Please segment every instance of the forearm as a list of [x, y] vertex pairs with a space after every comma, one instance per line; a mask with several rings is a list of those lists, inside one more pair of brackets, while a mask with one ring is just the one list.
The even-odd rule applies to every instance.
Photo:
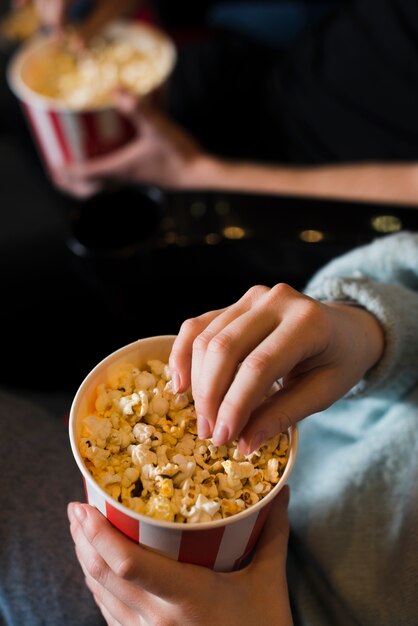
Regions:
[[203, 155], [195, 164], [190, 180], [190, 186], [231, 190], [292, 195], [302, 195], [357, 200], [411, 204], [418, 204], [418, 164], [380, 164], [374, 163], [303, 167], [295, 167], [249, 163], [234, 163]]

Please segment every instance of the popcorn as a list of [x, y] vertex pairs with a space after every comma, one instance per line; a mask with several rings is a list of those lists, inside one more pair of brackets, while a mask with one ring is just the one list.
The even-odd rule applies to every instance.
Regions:
[[279, 482], [288, 461], [289, 449], [289, 438], [287, 433], [278, 434], [250, 455], [245, 455], [237, 451], [237, 441], [221, 446], [215, 446], [211, 440], [202, 440], [198, 438], [194, 403], [190, 394], [174, 394], [168, 365], [158, 360], [149, 360], [143, 371], [126, 362], [109, 379], [109, 383], [98, 385], [94, 413], [83, 418], [79, 449], [87, 468], [98, 483], [113, 498], [134, 511], [161, 520], [183, 523], [199, 523], [230, 517], [256, 504]]
[[[159, 85], [166, 71], [165, 44], [157, 35], [153, 35], [143, 29], [134, 42], [128, 37], [123, 41], [119, 35], [103, 34], [92, 39], [81, 51], [73, 52], [70, 46], [66, 45], [66, 40], [60, 45], [56, 45], [52, 53], [44, 59], [41, 70], [31, 77], [31, 87], [41, 95], [58, 100], [73, 109], [80, 109], [107, 105], [111, 102], [112, 94], [119, 88], [136, 95], [143, 95], [150, 92]], [[151, 365], [151, 372], [160, 377], [162, 373], [153, 370]]]

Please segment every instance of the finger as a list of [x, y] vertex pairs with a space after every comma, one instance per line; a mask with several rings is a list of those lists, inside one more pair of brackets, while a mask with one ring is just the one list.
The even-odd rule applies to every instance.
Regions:
[[128, 91], [124, 89], [117, 89], [112, 95], [112, 100], [115, 107], [118, 112], [127, 117], [130, 118], [134, 126], [138, 127], [138, 119], [140, 116], [138, 115], [139, 101], [135, 95]]
[[81, 199], [88, 199], [103, 190], [103, 184], [96, 180], [79, 180], [68, 173], [66, 168], [60, 168], [62, 169], [57, 169], [52, 172], [52, 178], [55, 185], [62, 191], [74, 197]]
[[123, 626], [122, 624], [115, 619], [114, 618], [109, 612], [104, 605], [100, 603], [98, 599], [94, 596], [93, 596], [95, 601], [105, 620], [107, 624], [107, 626]]
[[[253, 326], [252, 317], [246, 318], [240, 318], [249, 312], [257, 299], [268, 292], [268, 287], [258, 286], [251, 289], [239, 300], [234, 304], [220, 312], [194, 340], [192, 348], [192, 358], [191, 381], [198, 421], [202, 426], [203, 438], [211, 437], [214, 427], [218, 408], [223, 396], [235, 374], [241, 359], [251, 345], [263, 334], [264, 330]], [[227, 432], [224, 438], [223, 444], [227, 439]]]
[[64, 0], [55, 0], [53, 3], [49, 0], [35, 0], [35, 5], [41, 20], [44, 25], [52, 29], [57, 29], [61, 27], [64, 20], [64, 16], [68, 3]]
[[[238, 443], [238, 448], [243, 454], [248, 454], [259, 447], [262, 443], [280, 432], [286, 432], [288, 428], [308, 416], [324, 410], [341, 397], [348, 390], [345, 385], [340, 387], [334, 384], [339, 373], [332, 368], [322, 368], [318, 367], [303, 374], [285, 384], [283, 388], [254, 411], [246, 427], [241, 433]], [[330, 383], [331, 379], [333, 381], [332, 392]]]
[[[245, 357], [220, 406], [216, 420], [215, 434], [219, 427], [221, 432], [225, 424], [229, 430], [229, 438], [234, 439], [239, 437], [249, 420], [253, 421], [253, 413], [263, 400], [274, 382], [289, 375], [296, 367], [323, 349], [322, 345], [315, 332], [306, 333], [306, 322], [302, 322], [294, 313], [291, 300], [290, 310], [286, 310], [281, 321], [279, 320], [273, 332], [267, 337], [251, 352]], [[268, 294], [272, 301], [273, 306], [276, 301], [274, 295]], [[262, 310], [266, 311], [266, 303], [261, 303]], [[259, 430], [259, 438], [266, 434]]]
[[173, 344], [169, 359], [169, 364], [172, 375], [174, 388], [177, 388], [177, 392], [185, 391], [191, 386], [191, 366], [193, 342], [197, 335], [201, 333], [207, 326], [222, 310], [215, 310], [187, 320], [183, 323]]
[[96, 602], [104, 617], [107, 615], [111, 622], [107, 621], [108, 625], [113, 624], [116, 626], [120, 624], [133, 624], [138, 622], [138, 617], [143, 614], [138, 611], [134, 610], [123, 603], [114, 595], [96, 582], [93, 578], [86, 576], [85, 581], [86, 585], [92, 594]]
[[[263, 349], [265, 333], [269, 334], [275, 325], [274, 315], [269, 315], [265, 309], [260, 317], [258, 310], [250, 310], [241, 315], [211, 337], [211, 325], [197, 341], [201, 341], [207, 332], [208, 340], [206, 352], [201, 356], [201, 363], [196, 365], [201, 370], [196, 372], [197, 383], [192, 384], [197, 414], [203, 415], [209, 423], [215, 445], [222, 445], [234, 439], [255, 407], [259, 404], [274, 379], [274, 373], [265, 372], [265, 381], [254, 380], [254, 374], [250, 379], [250, 384], [242, 389], [236, 401], [230, 402], [231, 390], [236, 388], [234, 382], [239, 373], [238, 366], [258, 347], [259, 351]], [[197, 360], [193, 352], [193, 364]], [[274, 367], [274, 363], [270, 363], [270, 368]]]
[[166, 600], [176, 600], [197, 586], [203, 584], [210, 584], [209, 580], [214, 574], [209, 570], [184, 563], [180, 563], [135, 544], [112, 526], [101, 513], [89, 505], [77, 503], [73, 508], [74, 514], [79, 515], [78, 519], [85, 536], [97, 553], [107, 564], [114, 574], [123, 581], [131, 583], [145, 591]]
[[90, 182], [102, 179], [118, 179], [124, 176], [128, 177], [133, 166], [139, 158], [142, 148], [136, 139], [107, 155], [88, 160], [81, 163], [73, 164], [66, 166], [66, 173], [69, 178], [74, 180]]
[[[261, 286], [253, 287], [236, 303], [219, 314], [193, 342], [191, 382], [199, 424], [205, 424], [205, 428], [199, 428], [199, 435], [204, 429], [206, 438], [213, 432], [215, 444], [220, 445], [235, 438], [245, 426], [252, 412], [261, 401], [274, 381], [286, 374], [302, 359], [309, 355], [317, 342], [311, 340], [312, 333], [306, 338], [306, 324], [312, 316], [311, 301], [286, 285], [278, 285], [271, 289]], [[271, 338], [267, 334], [275, 328]], [[242, 358], [241, 368], [235, 373]], [[303, 323], [303, 318], [309, 316], [308, 320]]]
[[260, 337], [254, 337], [254, 343], [248, 346], [247, 356], [243, 355], [243, 360], [237, 374], [228, 381], [229, 385], [224, 396], [215, 398], [218, 403], [215, 407], [215, 425], [213, 433], [213, 444], [222, 445], [237, 438], [244, 428], [253, 412], [264, 400], [273, 383], [277, 380], [278, 365], [276, 354], [277, 347], [274, 340], [274, 335], [269, 335], [266, 339], [259, 341]]
[[[75, 543], [77, 557], [84, 574], [87, 580], [91, 581], [90, 587], [93, 592], [104, 601], [108, 609], [111, 610], [111, 598], [112, 596], [120, 602], [126, 607], [132, 609], [142, 612], [142, 608], [145, 604], [147, 594], [131, 583], [118, 577], [105, 560], [98, 552], [88, 539], [83, 531], [82, 527], [72, 514], [72, 510], [69, 506], [70, 530], [71, 534]], [[105, 596], [110, 596], [106, 601]], [[94, 586], [92, 581], [95, 581]]]

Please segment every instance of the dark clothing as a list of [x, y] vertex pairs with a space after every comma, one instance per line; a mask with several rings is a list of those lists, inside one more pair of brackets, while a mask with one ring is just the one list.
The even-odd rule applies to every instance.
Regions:
[[299, 40], [283, 52], [264, 47], [226, 32], [218, 34], [218, 38], [182, 48], [172, 82], [171, 111], [176, 118], [198, 136], [207, 149], [230, 156], [304, 164], [358, 162], [371, 160], [406, 161], [418, 159], [418, 2], [414, 0], [360, 0], [341, 4], [340, 9], [327, 17], [315, 31]]

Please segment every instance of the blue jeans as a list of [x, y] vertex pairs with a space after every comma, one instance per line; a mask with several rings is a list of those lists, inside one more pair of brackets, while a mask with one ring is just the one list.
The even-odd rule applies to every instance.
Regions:
[[0, 511], [0, 626], [101, 626], [105, 623], [84, 582], [84, 576], [75, 555], [66, 512], [67, 503], [71, 500], [84, 501], [82, 479], [71, 453], [66, 424], [19, 399], [0, 392], [0, 470], [1, 474]]

